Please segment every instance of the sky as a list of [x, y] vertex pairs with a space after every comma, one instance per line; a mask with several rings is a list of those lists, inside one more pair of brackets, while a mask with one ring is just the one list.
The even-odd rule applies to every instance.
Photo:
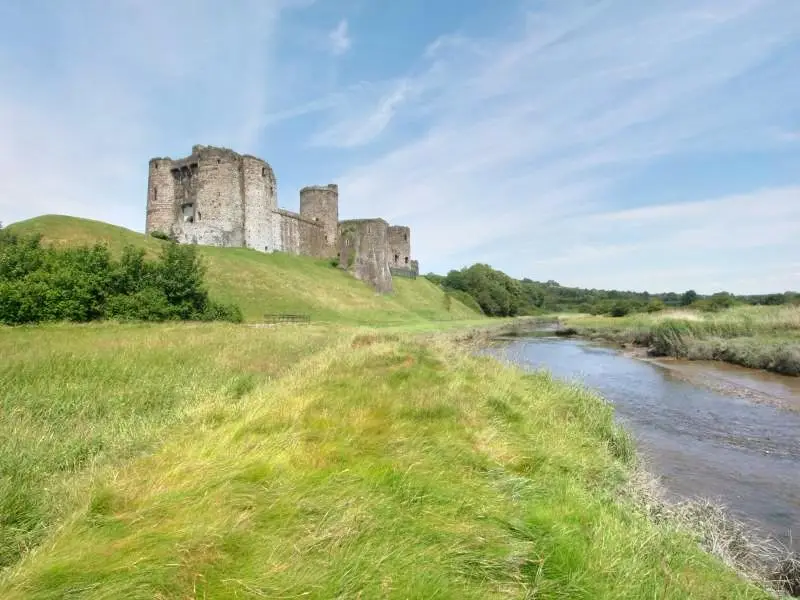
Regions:
[[4, 0], [0, 5], [0, 220], [6, 224], [44, 214], [64, 214], [107, 221], [138, 231], [144, 230], [148, 159], [157, 156], [184, 157], [194, 144], [218, 145], [265, 158], [277, 173], [279, 206], [297, 211], [299, 189], [307, 184], [339, 184], [340, 218], [377, 217], [412, 228], [412, 252], [424, 272], [445, 273], [480, 261], [517, 277], [584, 287], [628, 290], [768, 293], [800, 288], [800, 0], [289, 0]]

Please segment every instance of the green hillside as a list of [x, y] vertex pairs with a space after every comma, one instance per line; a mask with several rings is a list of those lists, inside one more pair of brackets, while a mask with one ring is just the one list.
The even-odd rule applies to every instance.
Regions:
[[[475, 312], [452, 298], [448, 303], [441, 289], [422, 277], [416, 280], [394, 279], [395, 292], [388, 296], [377, 295], [370, 287], [331, 265], [327, 261], [280, 253], [268, 254], [246, 249], [200, 247], [208, 268], [207, 279], [211, 295], [217, 301], [238, 303], [248, 321], [260, 321], [265, 313], [278, 312], [310, 313], [314, 320], [376, 325], [383, 324], [472, 319], [480, 318]], [[115, 253], [127, 245], [143, 247], [155, 256], [164, 242], [121, 227], [97, 221], [58, 215], [47, 215], [9, 225], [9, 229], [18, 233], [40, 233], [45, 243], [60, 245], [104, 243]]]

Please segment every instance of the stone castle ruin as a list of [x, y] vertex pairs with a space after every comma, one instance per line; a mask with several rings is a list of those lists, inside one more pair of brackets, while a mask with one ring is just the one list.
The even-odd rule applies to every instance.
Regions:
[[244, 247], [266, 252], [280, 251], [320, 258], [339, 258], [339, 266], [383, 293], [392, 292], [392, 275], [417, 276], [419, 271], [417, 262], [411, 259], [410, 228], [402, 226], [391, 226], [381, 218], [338, 221], [338, 185], [308, 186], [300, 190], [300, 214], [278, 208], [276, 176], [267, 162], [254, 156], [242, 155], [225, 148], [195, 145], [190, 156], [182, 159], [152, 158], [149, 163], [146, 223], [146, 233], [163, 232], [179, 242], [226, 247]]

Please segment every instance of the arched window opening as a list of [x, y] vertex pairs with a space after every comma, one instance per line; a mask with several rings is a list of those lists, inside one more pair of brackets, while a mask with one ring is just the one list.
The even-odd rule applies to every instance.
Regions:
[[404, 260], [405, 264], [408, 264], [409, 262], [409, 257], [405, 257]]

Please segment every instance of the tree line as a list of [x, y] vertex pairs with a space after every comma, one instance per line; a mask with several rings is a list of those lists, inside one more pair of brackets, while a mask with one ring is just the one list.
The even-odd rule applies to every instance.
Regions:
[[428, 273], [425, 277], [440, 286], [447, 292], [469, 297], [470, 303], [489, 316], [507, 316], [530, 315], [557, 312], [575, 312], [601, 315], [622, 316], [635, 312], [657, 312], [669, 307], [690, 307], [706, 311], [717, 311], [739, 304], [764, 305], [800, 304], [800, 293], [792, 292], [777, 294], [738, 296], [724, 291], [703, 297], [695, 291], [656, 293], [579, 288], [563, 286], [553, 280], [541, 282], [526, 278], [518, 280], [486, 264], [479, 263], [459, 270], [452, 270], [446, 275]]
[[83, 322], [104, 319], [156, 321], [171, 320], [217, 320], [242, 321], [242, 314], [237, 306], [218, 303], [210, 299], [204, 283], [205, 268], [193, 246], [170, 243], [164, 245], [157, 260], [145, 260], [145, 250], [128, 245], [116, 259], [104, 245], [64, 248], [44, 246], [39, 235], [18, 236], [7, 230], [0, 229], [0, 323], [13, 325], [49, 321], [74, 321]]

